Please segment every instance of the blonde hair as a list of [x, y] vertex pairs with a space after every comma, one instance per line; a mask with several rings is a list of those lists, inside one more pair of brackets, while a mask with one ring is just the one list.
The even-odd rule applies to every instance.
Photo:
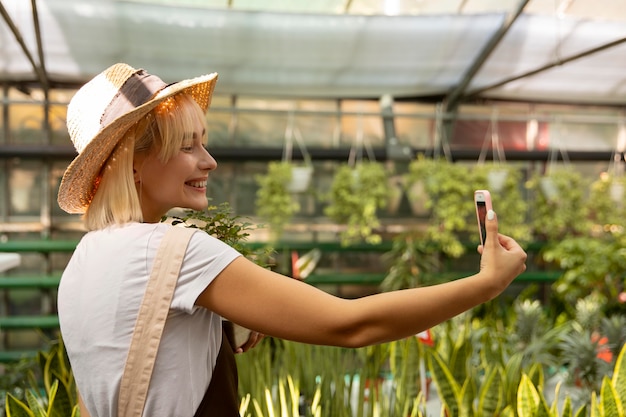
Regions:
[[189, 94], [180, 93], [167, 99], [131, 127], [123, 136], [105, 163], [96, 181], [97, 190], [83, 218], [87, 230], [98, 230], [112, 225], [144, 221], [139, 197], [135, 183], [133, 171], [134, 155], [141, 152], [158, 152], [157, 157], [164, 163], [177, 154], [184, 143], [192, 139], [190, 134], [199, 120], [206, 128], [206, 119], [202, 109]]

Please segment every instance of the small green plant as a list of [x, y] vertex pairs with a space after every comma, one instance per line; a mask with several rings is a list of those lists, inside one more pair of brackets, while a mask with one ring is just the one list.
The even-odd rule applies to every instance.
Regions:
[[435, 271], [438, 265], [435, 248], [426, 238], [425, 233], [416, 230], [407, 232], [394, 236], [391, 250], [384, 255], [385, 259], [390, 265], [388, 272], [381, 284], [382, 291], [390, 291], [433, 284], [432, 279], [429, 279], [429, 273]]
[[273, 240], [277, 240], [282, 234], [285, 227], [296, 213], [300, 211], [300, 204], [294, 197], [293, 193], [289, 189], [289, 185], [292, 179], [292, 175], [293, 165], [289, 162], [269, 162], [267, 174], [261, 175], [257, 175], [255, 178], [259, 186], [256, 195], [256, 201], [255, 203], [257, 215], [261, 218], [267, 221]]
[[587, 200], [587, 204], [589, 216], [594, 225], [594, 233], [623, 233], [623, 219], [626, 214], [626, 201], [624, 189], [626, 185], [624, 178], [611, 175], [607, 173], [603, 173], [590, 185], [590, 194]]
[[368, 244], [378, 244], [383, 240], [377, 230], [381, 225], [377, 211], [386, 207], [389, 201], [390, 191], [388, 184], [388, 174], [384, 165], [378, 162], [362, 161], [355, 166], [343, 165], [339, 167], [335, 174], [328, 199], [328, 203], [324, 211], [326, 215], [337, 223], [345, 226], [340, 235], [342, 244], [347, 245], [365, 240]]
[[409, 172], [407, 176], [407, 185], [411, 190], [412, 184], [422, 181], [427, 198], [424, 205], [430, 212], [431, 219], [427, 228], [427, 240], [439, 247], [444, 254], [454, 258], [459, 257], [465, 253], [465, 247], [461, 241], [466, 238], [468, 231], [473, 233], [475, 222], [469, 219], [475, 219], [473, 199], [474, 182], [470, 171], [467, 166], [443, 160], [433, 160], [421, 154], [409, 164]]
[[[523, 194], [522, 171], [511, 165], [507, 164], [486, 164], [472, 169], [472, 172], [475, 179], [475, 188], [485, 188], [490, 191], [495, 210], [498, 214], [499, 231], [512, 237], [522, 244], [532, 241], [532, 230], [527, 220], [528, 206], [527, 199]], [[504, 173], [505, 179], [499, 188], [493, 188], [489, 183], [489, 177], [495, 172]]]
[[[251, 233], [261, 227], [250, 222], [246, 219], [240, 216], [233, 214], [229, 204], [225, 202], [216, 205], [209, 205], [206, 211], [201, 211], [187, 210], [183, 216], [171, 216], [172, 225], [183, 224], [187, 227], [197, 228], [226, 243], [238, 251], [244, 256], [262, 266], [268, 267], [270, 257], [274, 250], [270, 246], [252, 247], [247, 243]], [[169, 218], [163, 217], [164, 222]]]
[[526, 184], [533, 198], [529, 213], [535, 239], [556, 242], [568, 237], [585, 235], [590, 228], [585, 200], [588, 185], [587, 181], [577, 170], [567, 167], [557, 169], [551, 170], [548, 175], [534, 175]]
[[[29, 387], [24, 390], [25, 402], [19, 399], [11, 393], [7, 393], [5, 406], [7, 417], [19, 417], [23, 416], [34, 417], [54, 417], [69, 416], [74, 417], [79, 415], [77, 393], [76, 386], [62, 340], [57, 343], [53, 343], [47, 352], [39, 351], [37, 357], [37, 362], [39, 366], [39, 378], [33, 373], [29, 373]], [[37, 381], [41, 379], [41, 384]]]

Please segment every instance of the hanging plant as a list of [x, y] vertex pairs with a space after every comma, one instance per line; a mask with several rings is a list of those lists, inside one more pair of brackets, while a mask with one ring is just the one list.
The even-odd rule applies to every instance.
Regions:
[[[587, 194], [588, 184], [579, 172], [566, 166], [561, 168], [551, 170], [547, 175], [536, 175], [528, 181], [526, 185], [533, 197], [531, 205], [529, 209], [534, 236], [540, 240], [558, 241], [566, 237], [581, 235], [585, 234], [589, 229], [589, 223], [587, 215], [587, 207], [584, 200]], [[549, 180], [558, 197], [553, 197], [545, 188], [545, 178]]]
[[623, 220], [626, 213], [626, 200], [624, 195], [625, 179], [605, 172], [600, 175], [598, 179], [593, 182], [590, 187], [590, 194], [587, 203], [587, 207], [590, 219], [593, 224], [592, 228], [592, 232], [596, 235], [604, 233], [624, 233]]
[[292, 164], [289, 162], [269, 162], [267, 174], [261, 175], [257, 175], [255, 178], [259, 186], [257, 191], [255, 204], [256, 208], [256, 214], [262, 219], [266, 220], [270, 232], [272, 241], [277, 241], [282, 234], [286, 225], [290, 222], [295, 213], [300, 212], [300, 205], [288, 187], [292, 179]]
[[[256, 213], [259, 217], [267, 222], [271, 241], [276, 241], [282, 236], [285, 226], [290, 223], [294, 215], [300, 211], [300, 204], [294, 194], [302, 193], [308, 190], [313, 172], [313, 165], [309, 154], [306, 149], [301, 133], [295, 125], [294, 113], [290, 111], [288, 115], [288, 120], [285, 132], [282, 160], [280, 162], [274, 161], [269, 163], [267, 173], [263, 175], [258, 175], [254, 178], [259, 186], [256, 195]], [[293, 162], [292, 158], [294, 138], [303, 156], [303, 162]]]
[[390, 191], [388, 184], [388, 174], [384, 165], [378, 162], [364, 161], [358, 163], [354, 167], [348, 164], [339, 167], [335, 174], [328, 197], [328, 204], [324, 210], [325, 215], [337, 223], [345, 226], [340, 235], [341, 241], [344, 246], [364, 240], [368, 243], [373, 244], [381, 243], [382, 238], [376, 231], [381, 225], [377, 211], [386, 207], [389, 201]]
[[[476, 188], [486, 187], [490, 191], [495, 211], [500, 214], [498, 218], [499, 231], [512, 237], [522, 244], [532, 240], [532, 230], [527, 220], [528, 205], [527, 200], [523, 194], [523, 175], [522, 171], [508, 164], [484, 164], [476, 167], [473, 171]], [[493, 187], [494, 172], [498, 181], [502, 180], [498, 187]]]
[[409, 191], [418, 182], [423, 183], [425, 200], [424, 207], [430, 212], [431, 220], [427, 228], [427, 239], [441, 248], [444, 253], [455, 258], [461, 256], [466, 251], [461, 239], [466, 239], [467, 233], [475, 230], [475, 218], [474, 214], [473, 195], [474, 182], [471, 178], [471, 173], [467, 166], [452, 163], [444, 159], [440, 160], [426, 158], [422, 153], [409, 164], [409, 172], [406, 177]]

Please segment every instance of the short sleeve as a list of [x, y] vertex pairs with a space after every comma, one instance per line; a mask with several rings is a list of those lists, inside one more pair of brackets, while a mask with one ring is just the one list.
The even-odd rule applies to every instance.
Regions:
[[191, 314], [196, 307], [195, 303], [198, 297], [217, 276], [235, 259], [241, 255], [237, 250], [203, 231], [198, 231], [193, 234], [187, 249], [172, 302], [172, 309], [181, 310]]

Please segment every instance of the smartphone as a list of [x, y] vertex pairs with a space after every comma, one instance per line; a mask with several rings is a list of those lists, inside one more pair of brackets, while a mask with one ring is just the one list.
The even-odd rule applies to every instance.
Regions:
[[488, 210], [492, 210], [492, 205], [491, 198], [490, 194], [488, 190], [476, 190], [474, 194], [474, 200], [475, 204], [478, 223], [480, 239], [481, 246], [482, 244], [483, 246], [486, 238], [486, 215]]

